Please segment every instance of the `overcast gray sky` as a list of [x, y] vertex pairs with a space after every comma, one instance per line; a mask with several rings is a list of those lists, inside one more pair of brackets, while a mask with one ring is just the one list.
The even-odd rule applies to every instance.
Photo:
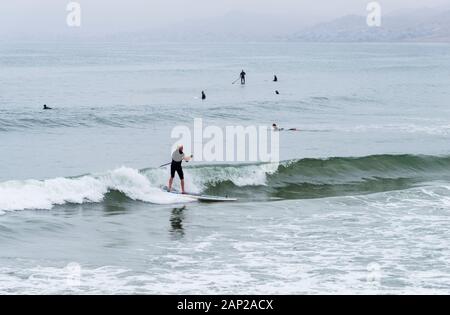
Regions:
[[[242, 11], [252, 14], [272, 15], [299, 20], [299, 25], [309, 24], [350, 14], [365, 14], [365, 8], [369, 0], [78, 0], [82, 8], [82, 33], [94, 35], [108, 33], [141, 31], [162, 27], [192, 19], [222, 16], [232, 11]], [[13, 37], [21, 34], [30, 35], [38, 37], [67, 31], [66, 20], [67, 13], [65, 9], [70, 0], [1, 0], [0, 5], [0, 36], [4, 37], [8, 35]], [[450, 7], [450, 0], [379, 0], [385, 14], [398, 10], [428, 7]]]

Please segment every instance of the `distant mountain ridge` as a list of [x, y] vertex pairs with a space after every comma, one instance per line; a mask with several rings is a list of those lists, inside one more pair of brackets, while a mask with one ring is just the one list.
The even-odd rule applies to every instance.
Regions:
[[297, 41], [332, 42], [378, 42], [382, 41], [393, 42], [450, 42], [450, 10], [438, 12], [434, 10], [426, 9], [422, 11], [408, 11], [403, 14], [399, 14], [382, 17], [382, 25], [379, 27], [369, 27], [364, 16], [349, 15], [332, 21], [304, 29], [289, 37], [290, 40]]
[[144, 30], [140, 32], [120, 33], [114, 33], [106, 36], [107, 39], [116, 40], [156, 41], [197, 42], [253, 41], [331, 42], [450, 42], [450, 8], [442, 9], [435, 9], [426, 8], [422, 9], [407, 9], [388, 15], [382, 14], [381, 27], [368, 27], [365, 15], [349, 15], [313, 25], [312, 17], [303, 19], [267, 15], [262, 15], [239, 11], [233, 11], [219, 17], [191, 20], [187, 20], [174, 25], [158, 29]]

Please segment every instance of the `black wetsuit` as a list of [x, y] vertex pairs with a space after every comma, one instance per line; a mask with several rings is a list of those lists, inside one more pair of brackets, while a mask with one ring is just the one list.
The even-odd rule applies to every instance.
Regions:
[[171, 178], [174, 178], [176, 173], [178, 174], [181, 180], [185, 179], [184, 178], [184, 175], [182, 167], [182, 163], [184, 158], [184, 153], [181, 151], [177, 150], [172, 154], [171, 173]]
[[240, 75], [241, 80], [241, 84], [244, 85], [246, 83], [246, 79], [245, 78], [246, 74], [243, 70]]
[[182, 167], [182, 162], [178, 162], [172, 161], [171, 168], [171, 177], [174, 178], [176, 173], [177, 173], [182, 181], [184, 179], [184, 175]]

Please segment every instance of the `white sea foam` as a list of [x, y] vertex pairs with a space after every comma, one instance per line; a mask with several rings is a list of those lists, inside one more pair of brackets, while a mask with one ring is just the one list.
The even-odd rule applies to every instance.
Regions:
[[[0, 184], [0, 214], [5, 211], [36, 209], [50, 209], [57, 205], [62, 205], [68, 203], [79, 204], [93, 202], [101, 202], [109, 191], [120, 191], [130, 199], [157, 204], [169, 204], [193, 201], [188, 197], [170, 194], [161, 190], [163, 186], [167, 185], [168, 173], [167, 169], [150, 169], [143, 172], [130, 168], [122, 167], [104, 174], [91, 175], [75, 178], [59, 178], [44, 180], [7, 181]], [[186, 186], [190, 192], [199, 193], [203, 191], [207, 185], [229, 180], [238, 186], [249, 186], [266, 185], [267, 175], [272, 174], [278, 169], [278, 164], [259, 164], [261, 165], [231, 166], [219, 167], [215, 166], [198, 168], [185, 168], [186, 178]], [[179, 188], [179, 181], [175, 180], [174, 184], [175, 188]]]
[[147, 177], [136, 170], [129, 168], [122, 167], [106, 174], [107, 175], [100, 176], [102, 183], [110, 190], [116, 190], [121, 192], [131, 199], [158, 204], [170, 204], [174, 203], [192, 201], [188, 197], [174, 195], [163, 191], [158, 187], [153, 186]]
[[[184, 168], [185, 177], [186, 183], [186, 187], [189, 187], [189, 191], [199, 193], [205, 189], [207, 185], [209, 185], [229, 181], [238, 187], [251, 186], [258, 186], [267, 185], [267, 176], [274, 173], [278, 170], [279, 164], [277, 163], [266, 163], [268, 164], [229, 166], [212, 166], [197, 168]], [[150, 169], [145, 172], [146, 176], [150, 179], [151, 183], [156, 186], [163, 186], [167, 181], [167, 169]]]
[[[190, 237], [180, 242], [153, 241], [145, 248], [137, 248], [132, 261], [142, 261], [142, 268], [124, 264], [110, 265], [109, 261], [105, 264], [94, 265], [74, 264], [68, 262], [28, 261], [23, 259], [17, 263], [8, 261], [0, 267], [0, 294], [240, 294], [438, 294], [448, 292], [450, 280], [447, 262], [450, 256], [448, 243], [449, 203], [450, 191], [447, 182], [438, 185], [359, 196], [350, 196], [305, 200], [291, 200], [276, 202], [277, 211], [273, 212], [274, 203], [262, 203], [258, 214], [259, 220], [248, 220], [242, 225], [234, 225], [231, 229], [225, 225], [218, 227], [225, 217], [218, 210], [220, 206], [208, 206], [209, 210], [196, 217], [197, 223], [216, 228], [190, 227]], [[242, 205], [232, 204], [225, 215], [228, 220], [242, 221]], [[116, 173], [128, 174], [129, 169], [118, 169]], [[121, 184], [120, 175], [110, 175]], [[233, 218], [233, 214], [238, 214], [240, 218]], [[158, 255], [153, 251], [156, 246]]]
[[415, 134], [417, 133], [430, 135], [437, 136], [446, 136], [450, 134], [450, 124], [432, 125], [434, 126], [426, 125], [411, 124], [390, 124], [382, 125], [376, 124], [362, 125], [358, 125], [354, 127], [350, 128], [337, 128], [343, 130], [341, 131], [358, 132], [375, 131], [379, 130], [386, 131], [392, 131], [404, 133], [411, 133]]
[[123, 193], [132, 199], [147, 202], [159, 204], [168, 204], [182, 202], [193, 201], [188, 198], [167, 193], [152, 185], [146, 176], [142, 175], [139, 171], [129, 168], [122, 167], [102, 175], [89, 175], [77, 178], [58, 178], [39, 181], [40, 180], [9, 181], [0, 183], [0, 211], [7, 211], [33, 209], [50, 209], [57, 205], [68, 203], [80, 204], [90, 202], [101, 202], [108, 191], [115, 190]]
[[89, 176], [86, 176], [75, 179], [59, 178], [41, 181], [36, 180], [16, 181], [11, 181], [0, 183], [0, 209], [4, 211], [31, 209], [49, 209], [56, 205], [67, 203], [98, 202], [102, 200], [104, 195], [107, 191], [107, 187], [98, 179]]

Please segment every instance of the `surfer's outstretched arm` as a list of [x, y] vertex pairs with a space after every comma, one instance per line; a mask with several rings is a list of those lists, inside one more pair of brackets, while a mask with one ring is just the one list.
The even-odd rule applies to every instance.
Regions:
[[189, 155], [191, 156], [186, 156], [182, 159], [184, 159], [184, 161], [189, 162], [191, 159], [192, 161], [193, 155]]

